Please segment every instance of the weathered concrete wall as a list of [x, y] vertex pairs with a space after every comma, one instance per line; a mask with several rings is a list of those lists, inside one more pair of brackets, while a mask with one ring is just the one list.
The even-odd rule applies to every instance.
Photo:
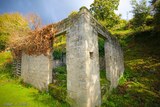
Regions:
[[27, 55], [24, 53], [22, 53], [22, 57], [21, 72], [21, 76], [24, 81], [24, 82], [28, 83], [41, 90], [46, 89], [44, 90], [48, 89], [48, 84], [51, 83], [52, 79], [52, 66], [53, 64], [52, 59], [53, 58], [42, 55], [36, 56], [31, 56]]
[[106, 75], [107, 79], [111, 82], [111, 89], [117, 87], [119, 79], [122, 75], [124, 71], [124, 68], [123, 53], [119, 43], [118, 42], [115, 38], [110, 38], [112, 37], [108, 38], [108, 40], [106, 40], [105, 45], [105, 52], [106, 68]]
[[76, 103], [74, 106], [77, 107], [96, 107], [100, 106], [101, 102], [100, 82], [99, 79], [99, 66], [98, 43], [97, 34], [91, 26], [90, 23], [90, 18], [86, 17], [85, 13], [87, 12], [85, 10], [81, 10], [81, 15], [80, 17], [69, 30], [67, 33], [67, 44], [66, 48], [67, 52], [67, 89], [70, 97], [74, 99]]
[[91, 15], [89, 11], [86, 11], [88, 10], [84, 8], [82, 9], [86, 10], [85, 15], [90, 21], [91, 22], [86, 22], [90, 24], [90, 28], [91, 26], [94, 30], [94, 32], [97, 32], [99, 36], [105, 39], [106, 40], [105, 47], [105, 57], [106, 61], [105, 59], [106, 71], [106, 77], [111, 83], [111, 89], [117, 87], [119, 79], [122, 75], [124, 71], [124, 65], [123, 56], [123, 52], [120, 45], [117, 40], [116, 38], [112, 37], [111, 36], [111, 35], [103, 26], [99, 24], [95, 18]]

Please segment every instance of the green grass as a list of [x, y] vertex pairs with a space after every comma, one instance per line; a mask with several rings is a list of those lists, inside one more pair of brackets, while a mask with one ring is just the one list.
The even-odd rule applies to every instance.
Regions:
[[46, 105], [41, 102], [38, 102], [40, 101], [34, 99], [34, 95], [35, 97], [38, 93], [39, 92], [35, 89], [29, 89], [22, 86], [14, 83], [12, 82], [6, 82], [8, 83], [0, 84], [1, 85], [0, 88], [0, 96], [1, 94], [0, 101], [0, 105], [3, 106], [11, 105], [12, 106], [21, 106], [25, 105], [23, 106], [34, 107], [39, 107], [39, 106], [43, 107], [47, 107], [49, 105]]
[[13, 69], [12, 68], [12, 58], [10, 52], [2, 52], [4, 53], [0, 53], [0, 107], [12, 106], [17, 107], [53, 107], [68, 107], [68, 105], [64, 103], [60, 102], [52, 97], [49, 93], [44, 92], [40, 92], [36, 89], [31, 86], [29, 86], [25, 84], [19, 79], [13, 77], [12, 74]]
[[61, 103], [58, 101], [52, 98], [49, 94], [44, 92], [40, 92], [36, 89], [31, 87], [29, 88], [27, 88], [23, 86], [20, 83], [19, 85], [16, 81], [10, 80], [12, 81], [7, 81], [0, 84], [0, 107], [4, 107], [8, 105], [14, 106], [18, 106], [35, 107], [67, 107], [66, 104]]

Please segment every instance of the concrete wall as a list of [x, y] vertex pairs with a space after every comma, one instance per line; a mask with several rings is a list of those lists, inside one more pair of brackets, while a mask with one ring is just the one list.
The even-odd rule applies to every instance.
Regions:
[[53, 58], [42, 55], [36, 56], [31, 56], [27, 55], [24, 53], [22, 53], [21, 71], [21, 76], [24, 82], [28, 83], [41, 90], [45, 90], [48, 89], [48, 84], [51, 83], [52, 79], [52, 67], [53, 69], [52, 65], [53, 65], [52, 59]]
[[122, 75], [124, 71], [124, 65], [123, 56], [123, 52], [121, 48], [119, 43], [118, 42], [115, 38], [111, 38], [111, 36], [107, 41], [106, 39], [105, 46], [105, 52], [106, 68], [106, 75], [107, 79], [111, 82], [111, 89], [114, 88], [116, 88], [118, 84], [119, 80], [119, 79]]
[[[67, 53], [66, 57], [67, 65], [67, 88], [69, 96], [75, 100], [75, 107], [97, 107], [101, 105], [101, 94], [100, 89], [99, 72], [99, 68], [98, 41], [97, 34], [91, 26], [90, 23], [90, 18], [86, 17], [86, 15], [82, 14], [78, 20], [69, 30], [67, 33], [67, 42], [66, 49]], [[81, 12], [83, 13], [85, 10]]]

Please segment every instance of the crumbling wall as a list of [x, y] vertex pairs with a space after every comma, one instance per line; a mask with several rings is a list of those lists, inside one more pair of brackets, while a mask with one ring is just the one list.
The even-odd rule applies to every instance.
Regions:
[[48, 89], [48, 84], [51, 83], [52, 79], [52, 59], [50, 55], [50, 57], [48, 56], [44, 56], [43, 54], [38, 56], [31, 56], [24, 53], [22, 53], [21, 71], [21, 76], [24, 82], [28, 83], [41, 90]]

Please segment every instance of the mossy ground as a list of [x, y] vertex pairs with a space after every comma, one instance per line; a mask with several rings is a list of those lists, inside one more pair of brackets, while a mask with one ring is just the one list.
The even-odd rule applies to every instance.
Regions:
[[160, 78], [159, 80], [160, 74], [160, 46], [159, 48], [160, 33], [156, 33], [159, 35], [154, 35], [151, 30], [145, 30], [147, 31], [137, 32], [125, 33], [125, 37], [122, 33], [119, 38], [122, 43], [124, 51], [125, 65], [125, 71], [123, 76], [120, 80], [119, 82], [119, 86], [115, 89], [112, 92], [109, 96], [106, 105], [110, 107], [159, 107], [160, 105], [160, 88], [159, 83], [160, 85]]

